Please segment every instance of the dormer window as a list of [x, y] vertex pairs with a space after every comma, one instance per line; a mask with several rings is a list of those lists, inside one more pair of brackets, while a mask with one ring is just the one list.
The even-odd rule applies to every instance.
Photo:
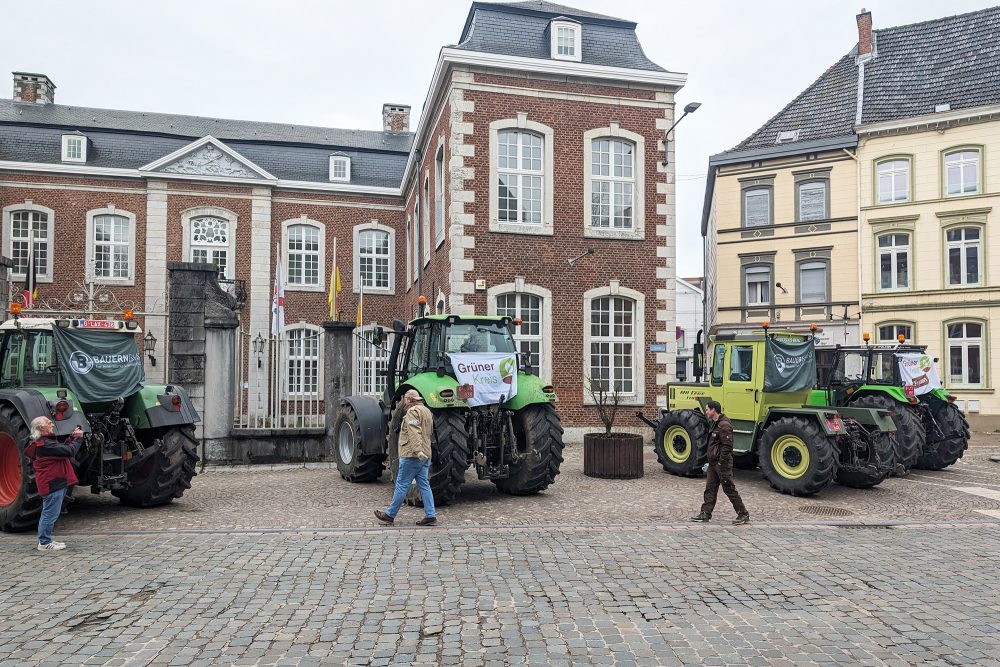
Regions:
[[85, 136], [81, 134], [67, 134], [62, 136], [62, 154], [61, 159], [65, 162], [72, 162], [85, 163], [87, 160], [87, 140]]
[[336, 182], [350, 182], [351, 170], [351, 158], [345, 155], [339, 155], [335, 154], [330, 156], [329, 163], [329, 180]]
[[582, 25], [574, 20], [561, 17], [550, 22], [551, 43], [551, 58], [556, 59], [581, 62], [581, 43]]
[[776, 143], [780, 144], [783, 143], [788, 143], [797, 141], [799, 137], [800, 130], [796, 129], [797, 130], [783, 131], [779, 132], [776, 139]]

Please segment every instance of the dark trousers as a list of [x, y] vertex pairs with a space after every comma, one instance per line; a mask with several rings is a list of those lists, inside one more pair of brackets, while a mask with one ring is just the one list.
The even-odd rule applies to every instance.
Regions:
[[720, 483], [724, 492], [730, 500], [737, 514], [747, 514], [748, 512], [734, 484], [732, 473], [732, 459], [709, 463], [707, 474], [706, 486], [704, 494], [704, 503], [701, 509], [701, 513], [711, 517], [716, 503]]

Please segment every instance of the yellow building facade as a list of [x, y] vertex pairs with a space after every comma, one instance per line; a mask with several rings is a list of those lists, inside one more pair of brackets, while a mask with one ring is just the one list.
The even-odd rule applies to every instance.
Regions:
[[717, 333], [759, 327], [766, 319], [776, 328], [806, 331], [814, 322], [819, 328], [819, 345], [858, 344], [859, 329], [857, 169], [854, 152], [854, 140], [852, 136], [840, 146], [797, 146], [795, 151], [770, 150], [758, 159], [745, 159], [739, 152], [713, 157], [714, 200], [709, 208], [707, 230], [715, 239], [706, 262], [715, 287], [711, 328]]
[[1000, 426], [1000, 397], [995, 388], [1000, 379], [1000, 232], [996, 228], [1000, 207], [1000, 104], [859, 126], [858, 159], [860, 190], [860, 250], [863, 327], [875, 341], [892, 342], [901, 333], [910, 341], [924, 345], [939, 359], [938, 371], [944, 385], [958, 397], [960, 407], [980, 426]]

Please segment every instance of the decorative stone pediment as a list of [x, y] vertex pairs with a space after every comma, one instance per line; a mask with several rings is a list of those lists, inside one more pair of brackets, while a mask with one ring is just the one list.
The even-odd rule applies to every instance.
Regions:
[[262, 179], [271, 180], [275, 178], [213, 137], [206, 137], [142, 168], [146, 171], [193, 176], [228, 178]]

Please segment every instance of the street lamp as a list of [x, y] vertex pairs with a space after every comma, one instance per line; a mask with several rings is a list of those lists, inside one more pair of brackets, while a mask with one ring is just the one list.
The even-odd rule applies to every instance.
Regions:
[[144, 351], [148, 356], [151, 366], [156, 367], [156, 359], [154, 355], [157, 340], [150, 330], [143, 339], [144, 345]]
[[689, 114], [695, 112], [702, 104], [698, 102], [691, 102], [684, 107], [682, 116], [674, 122], [664, 135], [664, 155], [662, 163], [663, 167], [668, 165], [669, 139], [670, 132]]
[[254, 353], [257, 359], [257, 367], [261, 369], [262, 363], [262, 358], [264, 351], [266, 341], [259, 331], [257, 336], [252, 343]]

